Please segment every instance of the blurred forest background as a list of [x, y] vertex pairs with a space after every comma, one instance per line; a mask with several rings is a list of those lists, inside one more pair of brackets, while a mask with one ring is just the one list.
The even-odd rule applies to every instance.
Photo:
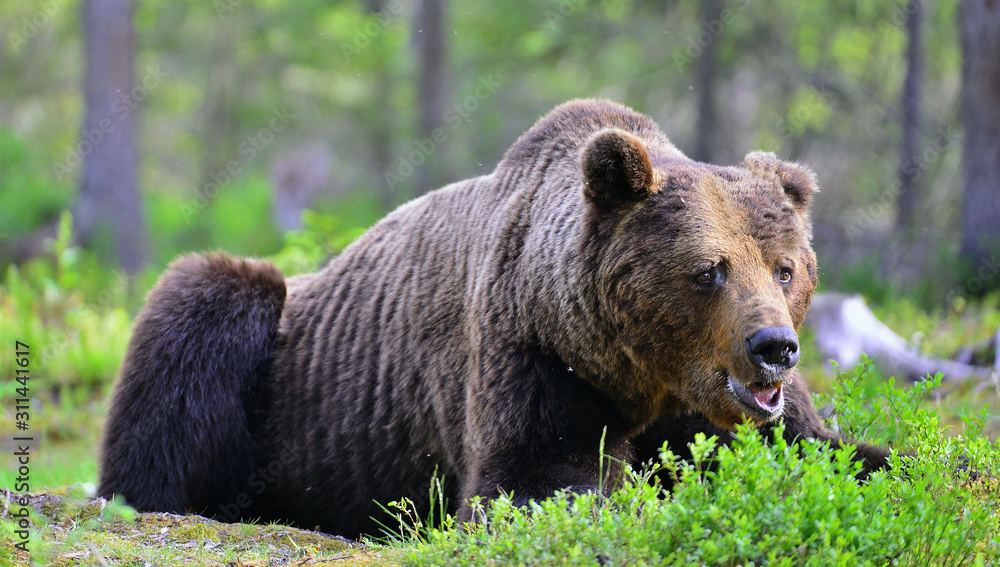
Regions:
[[[32, 395], [47, 441], [75, 446], [58, 456], [54, 481], [95, 478], [92, 450], [107, 397], [143, 295], [171, 258], [186, 251], [220, 248], [232, 253], [271, 257], [287, 274], [313, 269], [393, 207], [445, 183], [490, 171], [508, 146], [542, 114], [569, 98], [596, 96], [615, 99], [651, 116], [683, 151], [695, 159], [731, 165], [755, 148], [812, 166], [823, 190], [814, 203], [815, 237], [824, 289], [863, 293], [883, 320], [915, 345], [943, 356], [990, 336], [1000, 324], [1000, 263], [1000, 7], [992, 0], [772, 0], [591, 0], [472, 2], [379, 0], [353, 1], [41, 0], [0, 5], [0, 339], [28, 341], [37, 350], [40, 378]], [[997, 401], [992, 389], [976, 386], [953, 396], [957, 412]]]
[[[43, 236], [54, 236], [60, 210], [73, 210], [77, 240], [133, 273], [144, 267], [159, 267], [180, 252], [215, 247], [246, 254], [271, 255], [282, 246], [282, 232], [299, 227], [302, 208], [335, 214], [347, 225], [365, 226], [403, 201], [454, 180], [488, 172], [513, 140], [541, 114], [569, 98], [603, 95], [650, 114], [682, 149], [697, 160], [736, 164], [750, 149], [764, 149], [813, 166], [824, 190], [816, 208], [816, 240], [827, 288], [912, 292], [927, 303], [943, 302], [958, 284], [962, 296], [998, 286], [997, 266], [991, 261], [1000, 237], [1000, 195], [997, 190], [1000, 32], [986, 1], [891, 1], [761, 2], [730, 0], [648, 2], [565, 0], [557, 2], [450, 3], [446, 0], [342, 2], [157, 2], [48, 0], [36, 3], [6, 3], [0, 12], [3, 31], [0, 112], [0, 225], [5, 233], [1, 262], [20, 262], [40, 252]], [[992, 277], [966, 285], [985, 259]], [[432, 139], [434, 129], [443, 128], [443, 142]]]

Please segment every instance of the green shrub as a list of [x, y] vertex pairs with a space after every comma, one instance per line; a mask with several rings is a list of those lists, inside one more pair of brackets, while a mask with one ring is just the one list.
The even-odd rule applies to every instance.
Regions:
[[[982, 416], [967, 419], [967, 436], [946, 437], [938, 425], [936, 413], [919, 406], [936, 381], [923, 382], [908, 389], [883, 388], [870, 393], [855, 387], [865, 382], [872, 368], [867, 363], [840, 377], [833, 396], [841, 428], [864, 439], [903, 435], [915, 452], [912, 456], [892, 458], [893, 470], [874, 474], [863, 484], [854, 479], [860, 465], [852, 460], [853, 447], [837, 448], [810, 440], [791, 445], [781, 440], [767, 442], [751, 426], [739, 425], [734, 443], [716, 447], [716, 440], [699, 436], [692, 446], [693, 462], [679, 461], [665, 445], [658, 465], [642, 473], [631, 471], [623, 486], [606, 498], [595, 494], [572, 495], [565, 492], [526, 508], [513, 507], [509, 497], [502, 497], [481, 511], [486, 521], [460, 526], [450, 517], [442, 529], [414, 529], [409, 564], [416, 565], [943, 565], [982, 565], [1000, 561], [1000, 493], [996, 479], [985, 475], [973, 482], [963, 462], [982, 472], [999, 470], [998, 447], [982, 434]], [[657, 470], [674, 476], [678, 481], [669, 495], [649, 480]]]

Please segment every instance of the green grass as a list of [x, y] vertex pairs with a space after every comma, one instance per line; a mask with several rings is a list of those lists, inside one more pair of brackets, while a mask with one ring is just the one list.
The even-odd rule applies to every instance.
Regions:
[[[86, 438], [64, 442], [42, 442], [31, 446], [31, 485], [33, 489], [62, 489], [77, 483], [85, 483], [96, 485], [98, 476], [97, 471], [97, 435], [100, 429], [95, 428], [85, 431]], [[17, 475], [17, 462], [11, 458], [0, 463], [0, 487], [14, 487]], [[9, 455], [12, 451], [4, 451]]]

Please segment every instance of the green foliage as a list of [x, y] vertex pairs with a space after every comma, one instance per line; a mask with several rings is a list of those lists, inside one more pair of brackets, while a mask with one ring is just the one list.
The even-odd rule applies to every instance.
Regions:
[[888, 281], [881, 276], [882, 271], [879, 258], [876, 254], [866, 255], [849, 265], [843, 266], [834, 277], [836, 289], [852, 293], [861, 294], [870, 302], [877, 304], [886, 303], [897, 295], [896, 291]]
[[246, 180], [238, 178], [220, 191], [211, 208], [205, 211], [206, 223], [210, 233], [210, 240], [207, 248], [225, 250], [233, 254], [250, 255], [265, 255], [275, 250], [281, 241], [281, 233], [274, 224], [271, 213], [271, 188], [268, 180], [261, 176], [247, 176]]
[[[39, 378], [33, 385], [33, 396], [54, 397], [58, 393], [62, 399], [84, 401], [94, 392], [104, 394], [122, 360], [131, 328], [130, 317], [126, 309], [129, 290], [135, 283], [123, 273], [105, 269], [89, 254], [71, 244], [71, 216], [65, 212], [60, 219], [59, 237], [51, 244], [51, 254], [36, 258], [21, 266], [8, 265], [0, 287], [0, 344], [11, 345], [16, 341], [27, 343], [31, 349], [31, 360]], [[8, 377], [14, 375], [13, 358], [0, 356], [0, 373]], [[12, 392], [5, 391], [0, 395], [7, 396]]]
[[[855, 386], [865, 381], [872, 369], [866, 364], [842, 377], [834, 397], [842, 429], [866, 435], [874, 433], [869, 411], [887, 410], [874, 419], [897, 422], [892, 433], [905, 435], [916, 451], [912, 456], [892, 456], [893, 470], [874, 474], [863, 484], [853, 478], [861, 466], [852, 460], [853, 447], [833, 448], [809, 439], [789, 446], [782, 438], [768, 443], [751, 426], [739, 425], [734, 441], [726, 447], [700, 435], [692, 445], [692, 462], [681, 461], [664, 445], [660, 463], [643, 473], [630, 472], [619, 489], [606, 498], [593, 494], [562, 493], [526, 508], [513, 507], [507, 495], [476, 511], [484, 520], [473, 525], [422, 530], [416, 535], [407, 564], [468, 565], [939, 565], [980, 565], [1000, 561], [1000, 485], [993, 477], [972, 481], [960, 465], [967, 463], [979, 471], [995, 471], [1000, 464], [997, 445], [982, 435], [982, 416], [967, 421], [967, 436], [944, 437], [935, 414], [919, 407], [935, 381], [929, 381], [904, 390], [891, 388], [868, 392]], [[653, 480], [653, 473], [665, 474], [677, 480], [672, 492], [666, 495]]]
[[284, 246], [276, 253], [269, 258], [287, 276], [316, 271], [329, 259], [349, 244], [367, 229], [362, 226], [353, 226], [336, 216], [322, 214], [307, 210], [302, 213], [303, 228], [286, 233]]
[[[997, 280], [988, 270], [978, 276], [970, 273], [967, 262], [956, 254], [955, 246], [942, 242], [935, 246], [931, 245], [932, 253], [919, 255], [912, 253], [916, 244], [899, 238], [887, 251], [878, 249], [860, 254], [849, 262], [844, 262], [836, 270], [824, 269], [824, 284], [831, 289], [861, 294], [871, 303], [882, 308], [883, 313], [890, 313], [901, 304], [910, 310], [918, 308], [936, 317], [942, 307], [960, 310], [971, 301], [975, 303], [982, 301], [987, 305], [996, 305], [1000, 293], [990, 292]], [[906, 249], [909, 262], [887, 261], [887, 257], [897, 257], [901, 249]], [[913, 277], [915, 271], [924, 274], [939, 274], [932, 277]]]
[[0, 241], [4, 241], [15, 235], [29, 232], [56, 217], [69, 203], [72, 197], [72, 187], [54, 180], [38, 149], [5, 128], [0, 128], [0, 188]]
[[[282, 244], [268, 211], [269, 169], [276, 158], [321, 139], [333, 149], [328, 193], [380, 194], [385, 208], [412, 197], [417, 180], [427, 176], [432, 187], [490, 170], [513, 140], [552, 105], [571, 98], [596, 95], [617, 99], [651, 115], [682, 150], [691, 151], [701, 130], [694, 115], [701, 94], [696, 72], [711, 46], [715, 54], [716, 113], [728, 134], [715, 139], [716, 161], [735, 164], [753, 145], [812, 165], [824, 189], [814, 208], [818, 227], [859, 226], [849, 247], [836, 238], [817, 240], [822, 265], [833, 283], [853, 261], [853, 250], [872, 247], [870, 235], [892, 234], [900, 132], [898, 110], [906, 52], [906, 1], [872, 2], [833, 0], [818, 2], [723, 0], [717, 17], [704, 15], [695, 1], [661, 3], [590, 0], [479, 2], [446, 10], [442, 96], [434, 116], [421, 117], [419, 49], [424, 37], [418, 2], [296, 2], [168, 2], [153, 0], [135, 5], [136, 80], [155, 68], [164, 79], [142, 96], [137, 138], [143, 158], [139, 172], [153, 265], [161, 267], [179, 253], [214, 248], [255, 255], [273, 254]], [[0, 9], [0, 24], [9, 41], [0, 75], [0, 149], [0, 232], [16, 238], [47, 222], [70, 203], [81, 167], [58, 180], [51, 166], [80, 156], [84, 104], [80, 62], [66, 53], [81, 53], [80, 12], [73, 3], [8, 3]], [[958, 230], [959, 104], [961, 69], [955, 1], [924, 5], [926, 43], [920, 190], [928, 231], [949, 237]], [[426, 119], [443, 127], [448, 136], [392, 193], [383, 186], [384, 176], [414, 152], [419, 123]], [[208, 207], [186, 221], [178, 211], [205, 188], [206, 179], [235, 160], [242, 167]], [[267, 129], [274, 109], [287, 108], [295, 118], [249, 154], [240, 145]], [[897, 275], [896, 288], [911, 293], [915, 288], [940, 303], [942, 278], [922, 278]], [[481, 79], [491, 77], [501, 84], [486, 100], [474, 98]], [[474, 108], [453, 124], [444, 114], [470, 101]], [[857, 278], [890, 279], [878, 269]]]
[[303, 210], [303, 228], [281, 234], [273, 222], [270, 189], [267, 179], [256, 175], [249, 175], [245, 178], [237, 178], [218, 192], [210, 202], [193, 194], [180, 199], [169, 193], [157, 192], [149, 195], [150, 231], [157, 236], [156, 265], [164, 266], [182, 253], [205, 250], [223, 250], [230, 254], [270, 257], [287, 276], [317, 270], [323, 262], [337, 253], [382, 215], [376, 199], [357, 194], [322, 200], [317, 205], [315, 210]]
[[224, 250], [232, 254], [258, 256], [272, 253], [280, 247], [282, 238], [271, 216], [271, 197], [269, 181], [260, 175], [249, 174], [244, 177], [237, 177], [216, 192], [212, 199], [207, 199], [194, 192], [180, 196], [167, 192], [155, 192], [148, 196], [150, 204], [148, 208], [149, 227], [158, 245], [154, 250], [156, 264], [165, 265], [181, 253], [205, 250]]
[[837, 420], [845, 422], [840, 427], [844, 434], [855, 439], [863, 439], [882, 444], [907, 440], [914, 443], [921, 441], [933, 441], [927, 437], [933, 431], [941, 431], [938, 412], [924, 404], [934, 390], [940, 387], [943, 377], [940, 373], [931, 378], [920, 381], [907, 388], [897, 388], [894, 376], [887, 379], [880, 377], [870, 360], [863, 356], [858, 371], [846, 374], [838, 371], [831, 399], [836, 409]]
[[897, 387], [894, 378], [883, 379], [869, 360], [865, 358], [854, 372], [844, 373], [839, 371], [830, 400], [835, 405], [834, 423], [846, 436], [879, 444], [890, 444], [915, 453], [948, 470], [958, 470], [970, 464], [973, 469], [984, 471], [1000, 471], [1000, 454], [990, 440], [987, 429], [991, 413], [984, 407], [977, 411], [959, 410], [958, 418], [964, 432], [949, 436], [949, 426], [942, 424], [942, 410], [929, 403], [941, 388], [943, 375], [938, 374], [904, 388]]
[[[48, 242], [49, 252], [20, 266], [8, 265], [0, 284], [0, 343], [11, 349], [17, 340], [29, 346], [29, 373], [30, 425], [38, 443], [33, 447], [32, 487], [55, 486], [96, 479], [94, 443], [104, 406], [130, 337], [132, 322], [126, 306], [136, 300], [130, 294], [138, 284], [122, 273], [104, 268], [92, 254], [71, 244], [71, 216], [65, 212], [61, 217], [57, 239]], [[0, 421], [13, 425], [15, 406], [13, 398], [18, 396], [12, 383], [0, 391]], [[17, 460], [8, 458], [0, 467], [0, 486], [11, 486], [17, 470]], [[0, 355], [0, 376], [15, 376], [14, 357]]]
[[[99, 443], [99, 431], [107, 405], [105, 403], [93, 402], [84, 406], [64, 407], [41, 405], [32, 415], [34, 433], [41, 431], [40, 442], [32, 447], [31, 462], [31, 490], [57, 490], [76, 484], [85, 483], [96, 485], [98, 481], [97, 450]], [[0, 487], [13, 487], [18, 474], [16, 459], [10, 459], [0, 465]]]

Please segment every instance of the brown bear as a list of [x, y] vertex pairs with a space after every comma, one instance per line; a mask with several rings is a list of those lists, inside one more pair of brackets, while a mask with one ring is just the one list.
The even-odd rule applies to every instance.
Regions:
[[[548, 496], [558, 489], [595, 490], [601, 485], [598, 450], [603, 434], [606, 454], [636, 464], [654, 456], [665, 439], [680, 452], [696, 430], [727, 431], [746, 418], [765, 428], [783, 416], [786, 437], [841, 441], [821, 423], [795, 367], [799, 354], [797, 335], [818, 279], [808, 209], [816, 185], [811, 171], [766, 153], [750, 153], [739, 166], [717, 166], [689, 160], [645, 116], [610, 101], [584, 100], [566, 103], [541, 119], [511, 147], [492, 173], [448, 186], [407, 203], [375, 225], [318, 273], [287, 281], [270, 264], [215, 255], [182, 257], [161, 277], [139, 319], [113, 396], [101, 454], [101, 495], [120, 494], [141, 510], [203, 513], [227, 519], [279, 520], [350, 536], [377, 531], [378, 503], [425, 494], [435, 470], [443, 478], [447, 498], [461, 518], [469, 518], [469, 498], [511, 493], [517, 505]], [[867, 471], [885, 466], [886, 450], [859, 446]]]

